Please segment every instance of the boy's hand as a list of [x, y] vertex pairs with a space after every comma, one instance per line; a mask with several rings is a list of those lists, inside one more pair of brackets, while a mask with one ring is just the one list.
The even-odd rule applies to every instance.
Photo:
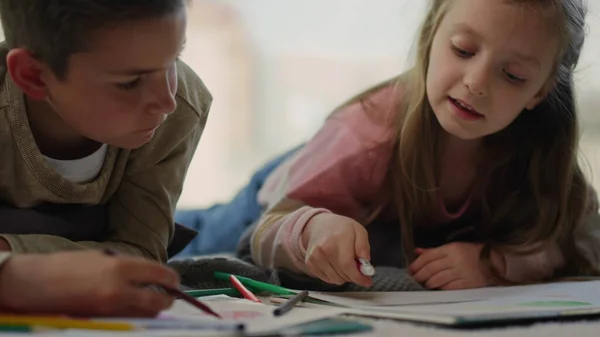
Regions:
[[144, 284], [154, 284], [175, 287], [179, 285], [179, 277], [174, 271], [157, 263], [144, 260], [140, 258], [107, 256], [99, 252], [83, 252], [79, 251], [44, 255], [15, 255], [8, 259], [0, 270], [0, 307], [17, 312], [30, 312], [44, 314], [52, 314], [57, 313], [81, 316], [154, 316], [171, 305], [174, 298], [146, 287], [139, 287]]
[[409, 270], [417, 282], [423, 284], [426, 288], [431, 289], [451, 290], [477, 288], [495, 285], [488, 271], [480, 261], [480, 255], [483, 245], [481, 244], [453, 242], [436, 248], [428, 249], [417, 249], [418, 258], [410, 265]]
[[370, 261], [370, 248], [366, 229], [357, 222], [349, 218], [333, 214], [318, 214], [311, 219], [304, 229], [302, 236], [303, 243], [307, 250], [305, 262], [310, 272], [314, 275], [327, 283], [340, 285], [350, 281], [368, 288], [373, 284], [371, 278], [362, 274], [358, 268], [356, 259], [360, 257]]

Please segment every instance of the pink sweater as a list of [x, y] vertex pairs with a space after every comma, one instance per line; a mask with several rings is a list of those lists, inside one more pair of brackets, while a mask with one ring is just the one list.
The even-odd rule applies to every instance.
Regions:
[[[251, 240], [252, 257], [257, 264], [265, 268], [283, 267], [296, 272], [310, 274], [304, 263], [306, 251], [301, 239], [301, 233], [311, 218], [317, 214], [330, 212], [349, 217], [365, 225], [375, 205], [370, 204], [381, 190], [392, 153], [393, 139], [393, 110], [391, 106], [395, 94], [392, 88], [386, 88], [371, 95], [368, 113], [360, 102], [344, 107], [329, 118], [321, 129], [303, 148], [281, 165], [270, 175], [259, 193], [259, 201], [267, 210], [261, 218]], [[563, 265], [563, 256], [555, 244], [541, 252], [526, 256], [506, 256], [506, 278], [517, 282], [537, 281], [551, 276], [556, 268]], [[461, 217], [470, 204], [469, 199], [454, 213], [448, 212], [441, 198], [439, 207], [432, 216], [434, 223], [443, 224]], [[387, 250], [391, 247], [382, 247], [376, 243], [371, 243], [371, 249]], [[373, 110], [380, 111], [375, 115]]]

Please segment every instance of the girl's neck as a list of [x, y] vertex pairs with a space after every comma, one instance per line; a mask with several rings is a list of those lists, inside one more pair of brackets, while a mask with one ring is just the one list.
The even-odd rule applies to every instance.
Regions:
[[483, 145], [483, 139], [464, 140], [457, 137], [446, 132], [445, 131], [440, 139], [439, 150], [440, 158], [442, 162], [448, 161], [457, 162], [477, 163], [481, 157]]
[[465, 203], [471, 196], [479, 173], [479, 167], [482, 157], [482, 152], [483, 143], [481, 139], [475, 140], [463, 140], [444, 132], [440, 139], [437, 171], [437, 183], [440, 188], [438, 196], [441, 198], [445, 207], [448, 212], [454, 212], [462, 208]]

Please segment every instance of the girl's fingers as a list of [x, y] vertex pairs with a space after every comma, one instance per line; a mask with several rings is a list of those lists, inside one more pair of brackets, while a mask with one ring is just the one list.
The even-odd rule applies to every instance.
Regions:
[[413, 274], [414, 279], [419, 283], [423, 283], [427, 281], [432, 277], [437, 274], [443, 271], [451, 269], [452, 265], [449, 263], [448, 259], [441, 258], [428, 263], [420, 268], [417, 272]]
[[414, 275], [420, 271], [424, 267], [434, 261], [446, 257], [446, 254], [443, 249], [437, 248], [435, 249], [427, 250], [417, 257], [417, 259], [409, 266], [409, 271]]
[[428, 289], [436, 289], [441, 288], [461, 278], [455, 273], [457, 272], [453, 269], [445, 269], [435, 274], [428, 279], [423, 285]]

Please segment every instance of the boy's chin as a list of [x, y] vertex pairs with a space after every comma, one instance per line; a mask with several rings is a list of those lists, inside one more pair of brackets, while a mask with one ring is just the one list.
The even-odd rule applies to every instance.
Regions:
[[127, 150], [134, 150], [139, 148], [150, 142], [153, 135], [148, 137], [139, 137], [116, 140], [110, 141], [105, 142], [107, 145]]

